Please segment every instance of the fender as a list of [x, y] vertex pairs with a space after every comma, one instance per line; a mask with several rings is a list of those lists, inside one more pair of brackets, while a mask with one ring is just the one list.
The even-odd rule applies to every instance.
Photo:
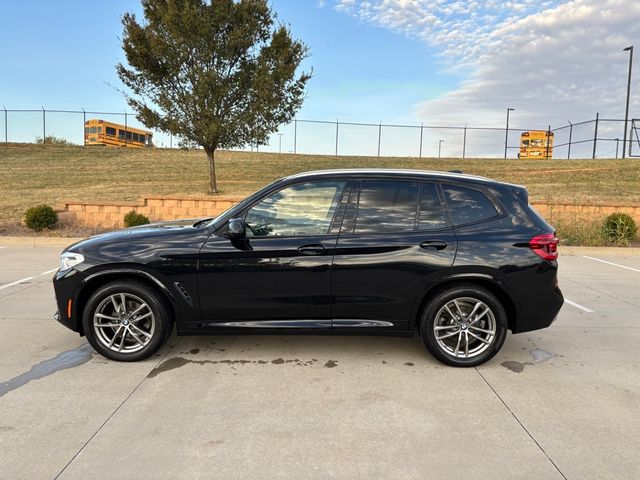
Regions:
[[176, 300], [173, 294], [160, 280], [150, 273], [142, 269], [127, 267], [128, 268], [106, 269], [93, 273], [85, 277], [81, 282], [74, 296], [72, 317], [77, 323], [78, 328], [81, 330], [82, 320], [79, 316], [78, 306], [81, 304], [80, 300], [87, 285], [97, 278], [108, 276], [128, 275], [141, 277], [150, 281], [160, 289], [170, 301], [176, 323], [180, 314], [178, 308], [176, 308]]
[[508, 288], [497, 278], [491, 274], [481, 273], [461, 273], [454, 273], [446, 274], [435, 279], [428, 284], [422, 293], [416, 300], [412, 315], [412, 322], [409, 328], [414, 328], [417, 324], [419, 320], [419, 316], [426, 297], [436, 288], [448, 282], [470, 280], [468, 281], [478, 280], [490, 283], [496, 287], [508, 297], [514, 307], [516, 316], [519, 309], [519, 305], [517, 300]]

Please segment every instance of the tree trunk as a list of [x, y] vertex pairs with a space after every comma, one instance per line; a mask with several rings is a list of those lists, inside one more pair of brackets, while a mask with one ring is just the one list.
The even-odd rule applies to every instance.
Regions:
[[216, 177], [215, 166], [215, 150], [206, 150], [208, 160], [209, 172], [209, 195], [218, 193]]

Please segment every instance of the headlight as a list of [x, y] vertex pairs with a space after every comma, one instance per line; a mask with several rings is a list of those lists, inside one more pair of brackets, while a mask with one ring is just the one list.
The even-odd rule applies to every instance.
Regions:
[[63, 252], [60, 257], [60, 264], [59, 271], [65, 271], [81, 263], [85, 260], [83, 255], [78, 253], [70, 252]]

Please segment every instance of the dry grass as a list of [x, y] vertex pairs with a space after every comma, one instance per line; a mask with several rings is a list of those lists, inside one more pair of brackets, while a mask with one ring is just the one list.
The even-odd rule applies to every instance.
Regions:
[[[200, 196], [207, 193], [207, 172], [206, 157], [202, 151], [189, 151], [154, 149], [144, 150], [72, 146], [9, 144], [0, 146], [0, 225], [17, 224], [27, 208], [42, 203], [58, 205], [65, 200], [130, 201], [149, 194], [177, 194]], [[379, 167], [414, 168], [433, 170], [459, 170], [528, 186], [533, 201], [578, 202], [640, 204], [640, 160], [564, 160], [534, 161], [479, 159], [390, 158], [256, 153], [223, 151], [217, 154], [217, 170], [221, 194], [246, 194], [281, 176], [301, 171], [330, 168]]]

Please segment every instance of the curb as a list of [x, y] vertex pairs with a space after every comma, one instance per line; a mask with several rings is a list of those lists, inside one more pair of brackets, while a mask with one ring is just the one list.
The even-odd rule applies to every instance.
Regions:
[[0, 236], [0, 245], [5, 246], [20, 246], [43, 247], [65, 247], [83, 239], [80, 237], [38, 237], [40, 236], [26, 237]]

